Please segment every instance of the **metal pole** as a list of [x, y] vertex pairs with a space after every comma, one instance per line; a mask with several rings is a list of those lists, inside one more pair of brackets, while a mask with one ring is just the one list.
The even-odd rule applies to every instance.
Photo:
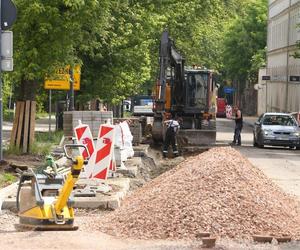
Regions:
[[266, 113], [268, 111], [267, 106], [268, 103], [267, 98], [267, 81], [265, 82], [266, 90], [265, 88], [266, 92]]
[[[3, 134], [2, 136], [3, 122], [3, 108], [2, 91], [2, 70], [0, 65], [0, 162], [4, 161], [3, 160], [3, 147], [2, 140]], [[1, 41], [2, 31], [2, 24], [1, 7], [1, 3], [2, 1], [0, 0], [0, 53], [1, 59], [0, 61], [2, 61]]]
[[286, 87], [285, 104], [285, 112], [288, 112], [288, 101], [289, 79], [289, 62], [290, 38], [290, 19], [291, 13], [290, 15], [291, 9], [291, 0], [289, 0], [288, 18], [288, 22], [287, 39], [287, 44], [286, 61]]
[[52, 93], [50, 88], [49, 91], [49, 140], [51, 136], [51, 95]]
[[70, 72], [70, 111], [74, 111], [74, 82], [73, 71], [71, 68], [69, 72]]

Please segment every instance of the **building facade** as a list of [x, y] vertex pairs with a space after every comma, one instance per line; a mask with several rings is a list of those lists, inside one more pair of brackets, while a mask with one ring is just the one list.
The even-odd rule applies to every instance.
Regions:
[[[280, 112], [292, 112], [300, 110], [300, 58], [296, 59], [293, 55], [300, 50], [297, 46], [297, 41], [300, 41], [300, 0], [269, 0], [268, 23], [267, 57], [266, 76], [270, 77], [269, 79], [262, 81], [260, 90], [258, 88], [258, 95], [265, 96], [264, 104], [265, 108], [263, 112], [267, 111]], [[258, 110], [259, 115], [263, 110]], [[260, 105], [258, 100], [258, 106]]]

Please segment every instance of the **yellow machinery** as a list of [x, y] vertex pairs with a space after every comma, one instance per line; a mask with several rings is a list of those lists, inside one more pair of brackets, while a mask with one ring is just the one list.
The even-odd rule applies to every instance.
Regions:
[[165, 30], [162, 35], [160, 43], [159, 74], [154, 93], [154, 115], [152, 131], [152, 137], [155, 142], [162, 142], [165, 133], [164, 122], [166, 115], [171, 114], [181, 118], [180, 129], [177, 138], [181, 148], [196, 147], [210, 147], [215, 145], [216, 141], [216, 118], [215, 114], [216, 84], [216, 78], [214, 71], [193, 65], [193, 67], [185, 67], [185, 59], [178, 51], [173, 40], [171, 39], [167, 30]]
[[75, 145], [72, 144], [64, 146], [65, 156], [72, 161], [72, 166], [70, 171], [66, 178], [62, 175], [55, 174], [50, 174], [44, 171], [42, 174], [36, 174], [31, 170], [24, 172], [23, 173], [20, 178], [17, 195], [17, 205], [20, 222], [17, 228], [27, 228], [37, 230], [76, 230], [79, 228], [74, 225], [74, 210], [73, 208], [74, 202], [70, 196], [84, 164], [88, 163], [80, 156], [78, 156], [74, 159], [67, 154], [67, 148], [71, 148], [86, 147], [83, 145]]

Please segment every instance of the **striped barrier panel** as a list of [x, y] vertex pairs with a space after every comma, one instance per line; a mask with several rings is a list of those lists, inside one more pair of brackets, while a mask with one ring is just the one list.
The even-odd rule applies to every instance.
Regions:
[[92, 173], [92, 177], [104, 180], [107, 179], [108, 173], [112, 159], [114, 143], [114, 125], [106, 124], [104, 124], [100, 125], [96, 146], [96, 149], [94, 155], [94, 168]]
[[74, 128], [74, 131], [77, 145], [78, 144], [82, 144], [86, 146], [87, 150], [81, 147], [79, 149], [82, 156], [86, 159], [89, 157], [89, 159], [88, 163], [84, 168], [80, 175], [82, 177], [89, 177], [92, 173], [94, 168], [93, 155], [94, 157], [95, 148], [91, 131], [88, 125], [84, 124], [82, 124], [79, 120], [79, 124], [78, 126]]

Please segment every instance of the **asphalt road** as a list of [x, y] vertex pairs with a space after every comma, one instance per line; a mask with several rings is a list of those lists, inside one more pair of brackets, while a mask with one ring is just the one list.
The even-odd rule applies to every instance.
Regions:
[[[234, 147], [249, 159], [252, 164], [260, 169], [286, 192], [295, 195], [300, 199], [300, 151], [298, 150], [279, 147], [274, 147], [256, 148], [252, 146], [253, 140], [252, 128], [249, 124], [254, 120], [249, 118], [243, 129], [242, 134], [242, 147]], [[217, 143], [229, 143], [232, 141], [234, 125], [233, 121], [225, 119], [217, 119]]]

